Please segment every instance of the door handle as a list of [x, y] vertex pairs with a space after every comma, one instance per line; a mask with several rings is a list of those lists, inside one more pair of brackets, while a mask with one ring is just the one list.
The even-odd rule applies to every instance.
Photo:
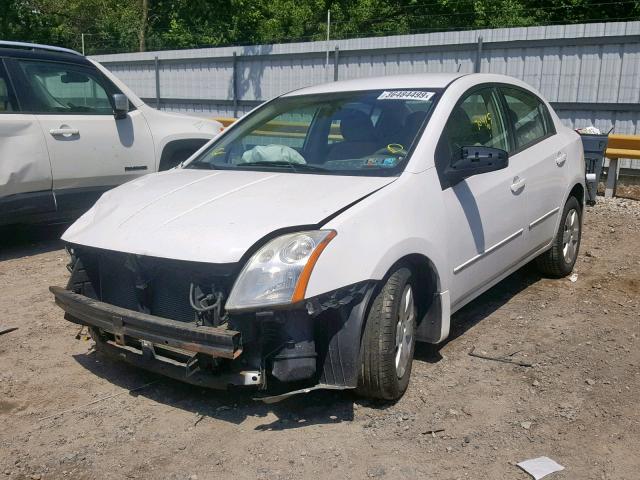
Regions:
[[557, 155], [555, 162], [558, 167], [562, 167], [566, 161], [567, 159], [567, 154], [563, 152], [559, 152]]
[[79, 135], [79, 130], [74, 128], [64, 127], [59, 127], [61, 128], [54, 129], [50, 129], [49, 132], [52, 136], [62, 136], [69, 137], [75, 135]]
[[525, 186], [526, 185], [526, 181], [524, 178], [514, 177], [513, 182], [510, 187], [512, 192], [515, 194], [519, 193]]

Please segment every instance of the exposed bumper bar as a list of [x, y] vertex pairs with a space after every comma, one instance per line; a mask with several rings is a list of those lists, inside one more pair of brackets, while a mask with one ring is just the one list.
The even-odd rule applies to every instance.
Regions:
[[127, 336], [161, 345], [167, 345], [194, 352], [198, 352], [214, 356], [232, 359], [238, 357], [242, 352], [240, 332], [219, 328], [203, 326], [197, 326], [130, 310], [104, 303], [59, 287], [51, 286], [50, 291], [55, 295], [55, 302], [68, 314], [64, 317], [75, 323], [99, 328], [106, 332], [113, 334], [118, 344], [125, 345], [124, 337]]

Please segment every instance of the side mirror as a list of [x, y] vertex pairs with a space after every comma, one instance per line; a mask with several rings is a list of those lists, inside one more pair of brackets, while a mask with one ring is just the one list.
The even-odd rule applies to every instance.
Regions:
[[445, 169], [445, 173], [451, 185], [455, 185], [464, 179], [471, 176], [503, 169], [508, 166], [508, 153], [503, 150], [495, 148], [482, 146], [464, 146], [460, 148], [460, 153], [458, 158], [454, 158], [449, 166]]
[[118, 93], [117, 94], [113, 94], [114, 116], [116, 120], [126, 118], [129, 111], [129, 100], [124, 94]]

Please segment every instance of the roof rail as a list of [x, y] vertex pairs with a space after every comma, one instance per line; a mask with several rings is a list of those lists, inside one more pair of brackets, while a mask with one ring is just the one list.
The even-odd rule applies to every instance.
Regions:
[[82, 56], [82, 54], [74, 50], [61, 47], [30, 43], [23, 42], [7, 41], [0, 40], [0, 48], [11, 48], [11, 47], [28, 49], [35, 50], [51, 51], [64, 53], [68, 53], [76, 55]]

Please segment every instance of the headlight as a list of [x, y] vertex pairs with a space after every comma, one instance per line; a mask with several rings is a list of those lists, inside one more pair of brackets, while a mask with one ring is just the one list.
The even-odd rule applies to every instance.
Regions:
[[244, 267], [236, 280], [226, 304], [226, 310], [234, 310], [291, 304], [303, 300], [311, 273], [319, 256], [329, 242], [336, 236], [336, 232], [332, 230], [317, 230], [283, 235], [270, 241], [253, 255]]

